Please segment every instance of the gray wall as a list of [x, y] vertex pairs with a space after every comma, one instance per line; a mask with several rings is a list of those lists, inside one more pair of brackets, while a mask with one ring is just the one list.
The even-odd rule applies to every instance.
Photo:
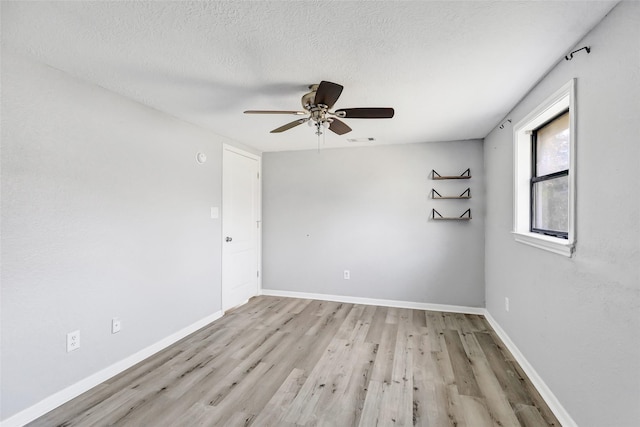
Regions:
[[[221, 138], [98, 88], [76, 80], [49, 67], [14, 56], [3, 45], [2, 68], [2, 290], [2, 419], [6, 418], [56, 392], [220, 310], [221, 221], [210, 219], [210, 207], [221, 204]], [[66, 354], [66, 332], [81, 330], [81, 349]], [[112, 316], [122, 319], [122, 331], [114, 336], [109, 332]], [[209, 155], [205, 165], [198, 165], [194, 159], [198, 150]]]
[[[269, 153], [263, 155], [263, 288], [268, 289], [406, 301], [482, 307], [484, 303], [484, 237], [483, 218], [484, 182], [482, 142], [478, 140], [389, 146]], [[474, 218], [469, 222], [428, 221], [432, 206], [443, 214], [458, 215], [471, 206]], [[428, 198], [432, 185], [444, 195], [460, 193], [471, 185], [473, 198], [469, 200], [434, 201]], [[442, 174], [459, 174], [471, 167], [472, 180], [433, 181], [428, 177], [433, 168]], [[351, 280], [342, 279], [346, 269], [351, 271]]]
[[[592, 54], [578, 53], [571, 62], [563, 61], [507, 116], [515, 123], [573, 77], [577, 78], [577, 247], [574, 257], [570, 259], [515, 242], [512, 236], [513, 170], [513, 137], [511, 129], [495, 130], [485, 139], [485, 162], [487, 185], [486, 252], [486, 294], [488, 310], [509, 335], [580, 426], [639, 426], [640, 422], [640, 256], [639, 210], [640, 192], [638, 173], [640, 165], [640, 3], [623, 2], [575, 48], [591, 45]], [[504, 297], [510, 297], [510, 312], [504, 310]]]

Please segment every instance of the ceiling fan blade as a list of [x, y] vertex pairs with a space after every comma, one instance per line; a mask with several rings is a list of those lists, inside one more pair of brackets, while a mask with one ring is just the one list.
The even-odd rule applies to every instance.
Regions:
[[279, 133], [290, 129], [306, 122], [310, 119], [308, 118], [302, 118], [304, 119], [299, 119], [284, 125], [271, 131], [270, 133]]
[[364, 119], [369, 118], [373, 119], [388, 118], [392, 118], [394, 115], [394, 108], [348, 108], [346, 109], [340, 109], [335, 111], [336, 115], [342, 118], [359, 118]]
[[323, 104], [330, 108], [333, 106], [340, 96], [344, 86], [338, 84], [326, 81], [321, 81], [316, 91], [315, 99], [314, 101], [315, 105]]
[[247, 110], [243, 112], [246, 114], [284, 114], [305, 115], [309, 113], [302, 111], [301, 111], [279, 110]]
[[329, 130], [330, 130], [339, 135], [342, 135], [347, 133], [351, 131], [352, 129], [347, 125], [343, 122], [339, 120], [334, 118], [332, 122], [330, 123]]

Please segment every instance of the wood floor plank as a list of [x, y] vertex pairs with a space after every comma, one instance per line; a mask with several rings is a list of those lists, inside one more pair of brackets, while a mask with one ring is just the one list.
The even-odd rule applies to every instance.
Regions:
[[458, 322], [456, 318], [454, 317], [456, 313], [439, 313], [442, 318], [446, 329], [449, 330], [461, 331], [462, 327]]
[[471, 332], [466, 332], [461, 335], [462, 341], [465, 351], [471, 360], [475, 357], [483, 357], [484, 353], [481, 347], [476, 338], [475, 333]]
[[456, 384], [459, 394], [468, 396], [481, 397], [481, 393], [475, 378], [468, 355], [465, 351], [458, 332], [454, 330], [447, 329], [444, 333], [446, 343]]
[[383, 383], [390, 383], [392, 375], [393, 363], [395, 351], [395, 343], [397, 336], [398, 327], [397, 323], [389, 323], [385, 322], [377, 352], [377, 355], [374, 364], [374, 369], [370, 378], [374, 381], [379, 381]]
[[444, 323], [441, 317], [437, 316], [437, 312], [428, 311], [426, 312], [427, 324], [427, 333], [430, 339], [432, 351], [441, 351], [441, 336], [445, 328]]
[[[70, 419], [64, 421], [65, 426], [97, 426], [104, 422], [105, 418], [110, 418], [117, 419], [125, 414], [134, 407], [139, 404], [140, 400], [138, 398], [139, 392], [131, 389], [123, 389], [103, 401]], [[37, 425], [48, 426], [52, 424], [40, 424], [38, 419], [30, 425]], [[54, 425], [64, 424], [55, 420]]]
[[333, 372], [334, 376], [331, 381], [331, 387], [325, 387], [316, 407], [311, 422], [306, 425], [357, 425], [359, 421], [364, 404], [365, 392], [371, 371], [377, 345], [369, 343], [356, 343], [349, 345], [348, 357]]
[[347, 389], [342, 399], [337, 407], [335, 421], [340, 422], [344, 421], [353, 426], [358, 425], [361, 418], [367, 393], [371, 375], [379, 344], [365, 343], [359, 344], [360, 352], [357, 362], [356, 368], [352, 372]]
[[379, 381], [371, 380], [368, 385], [361, 417], [358, 424], [361, 427], [379, 426], [379, 409], [381, 404], [383, 392], [383, 382]]
[[424, 329], [426, 329], [427, 325], [426, 312], [419, 310], [411, 310], [412, 318], [412, 322], [415, 332], [420, 333], [424, 333]]
[[237, 412], [232, 415], [224, 424], [225, 427], [246, 427], [252, 424], [254, 419], [253, 415], [241, 412]]
[[256, 375], [254, 371], [259, 368], [258, 372], [262, 372], [267, 369], [271, 368], [272, 364], [266, 364], [262, 362], [262, 358], [270, 351], [281, 343], [284, 338], [284, 334], [278, 333], [272, 335], [273, 339], [267, 342], [262, 346], [257, 349], [254, 353], [242, 361], [226, 376], [209, 390], [207, 392], [204, 398], [209, 405], [215, 406], [225, 399], [231, 394], [235, 395], [239, 386], [243, 386], [247, 384], [246, 378], [250, 378]]
[[287, 378], [274, 394], [265, 407], [257, 416], [252, 425], [254, 427], [265, 427], [281, 425], [281, 421], [294, 399], [296, 397], [307, 378], [304, 370], [294, 368]]
[[470, 424], [467, 421], [459, 392], [457, 386], [452, 384], [445, 387], [446, 392], [448, 415], [451, 425], [458, 427], [474, 427], [472, 419]]
[[407, 384], [406, 382], [400, 383], [394, 381], [392, 382], [383, 384], [383, 392], [378, 417], [379, 426], [409, 426], [413, 425], [413, 402], [410, 397], [411, 389], [411, 384]]
[[359, 305], [361, 306], [353, 306], [349, 313], [342, 324], [338, 330], [335, 338], [344, 340], [353, 341], [352, 335], [357, 334], [364, 325], [360, 320], [365, 310], [365, 306]]
[[397, 323], [398, 313], [399, 309], [394, 307], [389, 307], [387, 311], [386, 323], [392, 324], [396, 324]]
[[525, 381], [524, 385], [525, 389], [531, 398], [533, 403], [548, 425], [553, 426], [560, 426], [559, 422], [538, 391], [531, 382], [521, 366], [514, 361], [509, 362], [518, 374], [520, 378], [524, 379]]
[[340, 323], [348, 314], [351, 308], [350, 304], [332, 302], [328, 302], [323, 309], [318, 311], [322, 314], [317, 314], [317, 320], [311, 325], [306, 333], [308, 335], [318, 335], [326, 332], [328, 328], [330, 328], [332, 324]]
[[298, 335], [306, 333], [309, 329], [319, 318], [314, 314], [317, 310], [317, 304], [314, 302], [310, 302], [305, 305], [303, 309], [296, 313], [292, 320], [295, 320], [285, 323], [280, 329], [281, 332], [290, 333]]
[[518, 404], [515, 407], [515, 413], [522, 426], [523, 427], [530, 427], [543, 426], [547, 425], [547, 423], [536, 407], [530, 405]]
[[412, 316], [410, 311], [403, 309], [398, 309], [396, 318], [397, 326], [395, 345], [393, 349], [391, 380], [383, 382], [383, 390], [378, 418], [380, 425], [389, 425], [404, 426], [413, 425], [413, 336], [410, 332], [411, 328]]
[[210, 408], [204, 408], [209, 413], [207, 422], [209, 425], [222, 426], [237, 412], [242, 411], [243, 408], [251, 403], [250, 397], [255, 389], [255, 384], [260, 382], [262, 378], [269, 370], [273, 369], [273, 365], [260, 362], [248, 372], [237, 372], [234, 370], [232, 377], [226, 380], [233, 380], [239, 382], [230, 384], [225, 382], [222, 393], [214, 391], [205, 395], [204, 400], [207, 406], [217, 408], [214, 410]]
[[340, 377], [344, 375], [345, 366], [343, 362], [349, 359], [349, 354], [351, 350], [349, 343], [345, 340], [334, 339], [328, 347], [324, 355], [320, 359], [297, 395], [284, 419], [287, 422], [303, 425], [314, 419], [316, 412], [316, 408], [323, 398], [328, 393], [335, 393], [336, 388], [340, 385]]
[[[299, 360], [306, 358], [309, 353], [313, 351], [314, 343], [309, 340], [305, 342], [298, 341], [293, 342], [297, 337], [288, 333], [286, 338], [265, 357], [262, 358], [262, 362], [272, 367], [260, 376], [260, 387], [254, 387], [244, 394], [240, 400], [234, 400], [227, 406], [228, 410], [233, 410], [248, 414], [260, 414], [275, 393], [277, 393], [279, 386], [285, 382], [290, 374], [293, 366], [297, 365]], [[351, 366], [355, 365], [352, 360], [345, 363]]]
[[525, 380], [519, 376], [513, 367], [508, 361], [504, 359], [503, 354], [497, 347], [491, 336], [485, 333], [474, 334], [480, 345], [490, 366], [508, 399], [512, 406], [519, 404], [531, 405], [532, 401], [531, 397], [526, 391], [524, 387]]
[[467, 315], [460, 313], [449, 313], [447, 317], [451, 318], [458, 326], [458, 331], [462, 333], [465, 332], [473, 332], [476, 328], [474, 324], [468, 320]]
[[468, 396], [460, 396], [460, 400], [464, 413], [465, 419], [470, 426], [477, 427], [493, 427], [494, 423], [487, 409], [484, 399]]
[[493, 420], [500, 425], [505, 426], [518, 426], [519, 422], [511, 406], [498, 381], [485, 358], [473, 358], [473, 367], [482, 395], [487, 403], [488, 410]]
[[412, 411], [413, 421], [414, 425], [427, 426], [447, 425], [447, 418], [442, 418], [442, 412], [438, 410], [434, 384], [437, 373], [431, 357], [430, 341], [428, 335], [419, 335], [414, 338], [413, 355], [413, 396]]
[[[92, 408], [98, 405], [112, 395], [114, 394], [107, 384], [103, 383], [95, 387], [92, 391], [94, 393], [85, 393], [70, 401], [65, 404], [65, 409], [69, 420], [74, 420]], [[30, 426], [36, 427], [56, 425], [56, 421], [58, 418], [58, 411], [54, 410], [32, 422]]]
[[29, 426], [200, 426], [310, 427], [315, 426], [501, 426], [560, 426], [557, 420], [517, 363], [482, 316], [279, 297], [261, 296], [229, 311], [222, 318], [33, 422]]
[[490, 329], [488, 323], [484, 317], [479, 315], [466, 314], [464, 315], [469, 323], [473, 326], [470, 332], [475, 332], [486, 331]]
[[382, 333], [386, 319], [387, 313], [387, 308], [383, 307], [375, 306], [375, 310], [365, 341], [373, 343], [379, 344], [382, 336]]

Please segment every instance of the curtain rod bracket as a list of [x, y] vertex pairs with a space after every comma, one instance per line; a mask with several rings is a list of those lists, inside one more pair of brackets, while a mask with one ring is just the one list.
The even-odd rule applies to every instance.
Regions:
[[572, 51], [569, 55], [565, 56], [565, 60], [569, 61], [573, 59], [574, 52], [575, 53], [576, 53], [582, 50], [586, 50], [587, 54], [589, 54], [591, 50], [590, 46], [586, 46], [579, 49]]

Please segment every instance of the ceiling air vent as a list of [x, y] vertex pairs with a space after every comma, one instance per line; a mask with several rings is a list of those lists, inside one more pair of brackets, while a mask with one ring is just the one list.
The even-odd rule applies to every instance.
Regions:
[[369, 137], [365, 138], [348, 138], [347, 141], [350, 142], [374, 142], [375, 140], [376, 139], [372, 137]]

